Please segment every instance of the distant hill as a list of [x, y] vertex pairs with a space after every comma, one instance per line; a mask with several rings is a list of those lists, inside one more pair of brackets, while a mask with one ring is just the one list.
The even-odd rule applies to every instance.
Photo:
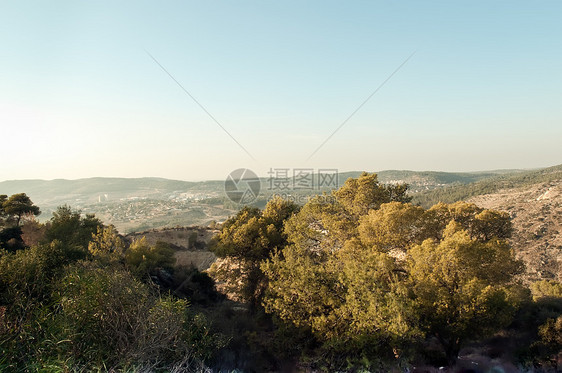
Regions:
[[61, 179], [49, 180], [12, 180], [0, 182], [0, 193], [7, 194], [12, 194], [24, 191], [37, 203], [45, 203], [50, 204], [77, 202], [81, 204], [98, 202], [100, 198], [113, 200], [132, 197], [153, 197], [160, 198], [177, 191], [203, 190], [208, 193], [222, 191], [223, 183], [218, 181], [202, 182], [192, 182], [166, 179], [162, 178], [108, 178], [96, 177], [91, 178], [72, 180]]
[[[95, 178], [72, 180], [57, 179], [53, 180], [13, 180], [0, 182], [0, 194], [10, 195], [15, 193], [24, 192], [42, 209], [40, 220], [48, 220], [57, 207], [66, 204], [85, 213], [93, 213], [107, 223], [114, 224], [122, 232], [126, 232], [168, 226], [183, 225], [206, 224], [213, 220], [225, 220], [233, 210], [221, 207], [224, 185], [223, 181], [192, 182], [159, 178]], [[216, 206], [200, 203], [209, 198], [219, 198]]]
[[[562, 279], [562, 165], [536, 170], [505, 170], [463, 173], [387, 170], [378, 172], [379, 180], [384, 183], [409, 183], [414, 202], [428, 208], [439, 201], [450, 203], [461, 200], [468, 200], [486, 208], [504, 210], [511, 214], [514, 226], [514, 234], [511, 242], [517, 254], [527, 265], [527, 279], [552, 278]], [[190, 226], [206, 227], [212, 221], [220, 222], [235, 214], [239, 206], [226, 199], [223, 180], [192, 182], [159, 178], [91, 178], [74, 180], [16, 180], [0, 182], [0, 194], [27, 193], [43, 212], [40, 218], [45, 221], [57, 207], [65, 203], [86, 213], [94, 213], [106, 223], [114, 224], [120, 232], [127, 233], [167, 227]], [[262, 178], [262, 194], [254, 204], [262, 208], [270, 196], [276, 191], [267, 190], [268, 178]], [[150, 235], [168, 235], [174, 232], [183, 240], [189, 235], [181, 229], [154, 232]], [[338, 184], [342, 185], [349, 177], [359, 177], [360, 171], [338, 173]], [[207, 257], [200, 253], [183, 250], [189, 258], [206, 263]], [[322, 192], [318, 190], [304, 191], [291, 191], [290, 195], [306, 197]]]
[[[66, 204], [87, 213], [94, 213], [107, 223], [114, 224], [121, 232], [130, 232], [155, 228], [194, 225], [205, 225], [214, 220], [221, 221], [234, 214], [238, 207], [226, 198], [223, 180], [193, 182], [160, 178], [107, 178], [98, 177], [73, 180], [58, 179], [54, 180], [13, 180], [0, 182], [0, 194], [11, 194], [25, 192], [43, 212], [39, 218], [43, 220], [49, 219], [57, 207]], [[408, 171], [387, 170], [378, 172], [379, 180], [384, 183], [408, 183], [412, 194], [441, 189], [448, 186], [458, 186], [508, 175], [519, 174], [519, 170], [488, 171], [484, 172], [460, 173], [425, 171]], [[278, 191], [268, 189], [269, 178], [262, 178], [262, 194], [253, 204], [262, 208], [270, 196]], [[300, 202], [311, 196], [331, 189], [325, 188], [320, 190], [292, 190], [288, 193], [299, 198]], [[359, 177], [360, 171], [338, 173], [338, 186], [342, 185], [349, 177]]]
[[483, 178], [481, 180], [466, 184], [456, 184], [452, 183], [442, 188], [438, 188], [414, 194], [413, 202], [427, 208], [438, 202], [450, 203], [461, 200], [466, 200], [479, 195], [494, 193], [507, 188], [521, 188], [544, 182], [548, 182], [562, 178], [562, 165], [559, 165], [537, 170], [513, 172], [506, 172]]

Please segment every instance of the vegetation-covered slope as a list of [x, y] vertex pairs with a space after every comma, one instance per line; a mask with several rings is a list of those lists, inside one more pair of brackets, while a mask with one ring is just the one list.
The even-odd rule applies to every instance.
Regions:
[[413, 203], [419, 204], [425, 207], [429, 207], [439, 202], [450, 203], [462, 200], [467, 200], [475, 196], [497, 192], [503, 189], [510, 189], [527, 187], [539, 183], [554, 181], [562, 179], [562, 165], [550, 167], [538, 170], [510, 173], [498, 175], [465, 185], [455, 185], [423, 192], [414, 195]]
[[[361, 174], [333, 192], [330, 199], [315, 197], [302, 206], [276, 197], [263, 208], [245, 207], [224, 223], [211, 243], [211, 251], [220, 258], [206, 274], [179, 262], [178, 252], [201, 252], [213, 232], [209, 229], [181, 228], [153, 231], [131, 236], [131, 243], [91, 214], [84, 216], [68, 207], [60, 207], [44, 225], [33, 218], [40, 212], [25, 194], [0, 197], [0, 369], [8, 371], [156, 370], [192, 371], [205, 365], [217, 371], [355, 371], [434, 370], [445, 363], [451, 372], [473, 367], [474, 355], [462, 347], [488, 346], [487, 337], [500, 338], [502, 347], [486, 357], [482, 369], [525, 369], [533, 364], [545, 372], [561, 367], [556, 362], [562, 330], [562, 284], [554, 280], [519, 282], [517, 277], [524, 269], [509, 245], [512, 224], [508, 213], [483, 208], [470, 203], [438, 204], [428, 209], [408, 203], [411, 198], [402, 184], [380, 184], [375, 175]], [[215, 292], [213, 280], [239, 303], [228, 300]], [[553, 187], [535, 198], [541, 202], [553, 194]]]

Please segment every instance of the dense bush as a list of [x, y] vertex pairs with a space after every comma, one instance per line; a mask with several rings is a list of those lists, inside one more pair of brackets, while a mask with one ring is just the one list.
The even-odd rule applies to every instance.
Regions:
[[[170, 268], [173, 264], [173, 251], [165, 244], [147, 245], [145, 239], [136, 243], [128, 251], [124, 242], [113, 227], [105, 227], [93, 216], [84, 217], [67, 207], [61, 207], [44, 229], [36, 229], [45, 236], [35, 238], [43, 243], [12, 252], [0, 249], [0, 371], [95, 371], [118, 370], [125, 371], [171, 369], [178, 371], [191, 371], [210, 358], [227, 340], [211, 331], [208, 320], [201, 314], [192, 310], [187, 300], [170, 295], [154, 284], [148, 276], [163, 268]], [[195, 277], [207, 291], [213, 286], [200, 275]]]
[[155, 275], [159, 269], [171, 269], [174, 263], [175, 263], [174, 252], [167, 243], [159, 242], [152, 246], [147, 243], [146, 238], [143, 237], [139, 240], [134, 241], [126, 251], [125, 254], [125, 262], [130, 271], [141, 278], [145, 278], [151, 275]]
[[137, 279], [124, 269], [104, 269], [87, 262], [73, 268], [59, 283], [57, 294], [61, 312], [59, 316], [66, 327], [63, 335], [58, 338], [66, 352], [82, 365], [120, 367], [137, 364], [153, 366], [166, 365], [189, 358], [195, 361], [208, 358], [218, 346], [219, 340], [209, 332], [203, 316], [191, 314], [186, 301], [168, 296], [159, 296], [155, 289]]

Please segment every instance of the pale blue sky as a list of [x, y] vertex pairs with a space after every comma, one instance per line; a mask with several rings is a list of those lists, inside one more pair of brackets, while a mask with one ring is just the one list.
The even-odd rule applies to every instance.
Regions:
[[[341, 171], [397, 169], [463, 171], [508, 168], [534, 168], [562, 163], [562, 2], [558, 1], [387, 1], [204, 1], [168, 2], [4, 1], [0, 3], [0, 124], [2, 132], [0, 180], [30, 178], [75, 178], [99, 176], [154, 176], [188, 180], [222, 179], [234, 168], [248, 167], [265, 176], [268, 168], [337, 168]], [[305, 160], [414, 50], [416, 54], [388, 82], [311, 160]], [[167, 76], [145, 51], [150, 53], [257, 159], [253, 161]]]

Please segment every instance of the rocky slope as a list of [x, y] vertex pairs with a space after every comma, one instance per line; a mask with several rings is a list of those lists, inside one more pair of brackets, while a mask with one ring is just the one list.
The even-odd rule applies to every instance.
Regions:
[[525, 279], [531, 281], [542, 279], [555, 279], [562, 282], [562, 179], [539, 183], [525, 188], [505, 189], [495, 193], [474, 197], [468, 200], [482, 207], [506, 211], [511, 215], [514, 228], [514, 232], [511, 242], [517, 256], [525, 262], [527, 269]]

